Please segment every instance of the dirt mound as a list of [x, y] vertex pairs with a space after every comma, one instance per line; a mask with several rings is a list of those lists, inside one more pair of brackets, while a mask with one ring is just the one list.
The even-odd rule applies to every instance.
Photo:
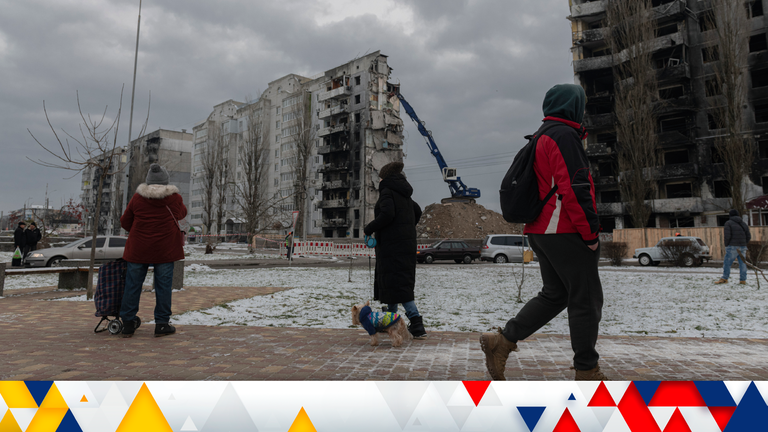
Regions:
[[417, 226], [417, 234], [419, 238], [458, 238], [467, 239], [476, 238], [480, 239], [490, 234], [510, 234], [522, 232], [522, 225], [509, 223], [504, 220], [502, 215], [479, 204], [457, 203], [436, 204], [427, 205], [423, 212], [422, 216]]

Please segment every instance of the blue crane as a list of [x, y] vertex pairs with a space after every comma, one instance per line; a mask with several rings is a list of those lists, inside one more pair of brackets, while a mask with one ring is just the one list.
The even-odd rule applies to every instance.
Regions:
[[437, 146], [432, 136], [431, 132], [424, 127], [424, 122], [421, 121], [411, 106], [405, 99], [401, 93], [396, 93], [404, 109], [417, 126], [419, 131], [425, 138], [430, 151], [437, 161], [444, 180], [449, 186], [451, 193], [451, 198], [445, 199], [442, 202], [457, 201], [465, 201], [474, 202], [474, 199], [479, 198], [481, 194], [480, 190], [476, 188], [470, 188], [465, 185], [457, 175], [457, 170], [454, 168], [449, 168]]

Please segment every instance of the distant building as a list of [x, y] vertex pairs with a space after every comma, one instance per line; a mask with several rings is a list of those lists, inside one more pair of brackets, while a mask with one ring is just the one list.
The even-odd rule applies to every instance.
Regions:
[[[120, 234], [120, 225], [119, 220], [123, 210], [122, 200], [124, 187], [124, 171], [128, 163], [128, 156], [125, 147], [117, 147], [112, 155], [112, 159], [109, 164], [109, 171], [118, 173], [106, 176], [103, 183], [101, 205], [97, 210], [99, 184], [102, 172], [99, 167], [92, 165], [86, 166], [81, 175], [81, 192], [80, 199], [84, 210], [83, 221], [86, 231], [91, 232], [97, 211], [100, 212], [98, 233], [103, 235]], [[104, 159], [110, 157], [111, 153], [93, 157], [101, 164]]]

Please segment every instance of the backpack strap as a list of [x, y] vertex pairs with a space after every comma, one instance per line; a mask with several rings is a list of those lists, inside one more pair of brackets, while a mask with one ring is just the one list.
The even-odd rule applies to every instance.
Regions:
[[[535, 154], [535, 148], [537, 144], [539, 138], [543, 135], [549, 130], [560, 124], [557, 122], [551, 122], [553, 123], [545, 126], [543, 124], [542, 128], [533, 135], [526, 136], [534, 142], [534, 156]], [[559, 186], [556, 183], [549, 192], [541, 202], [544, 203], [548, 202], [551, 198], [556, 192]]]

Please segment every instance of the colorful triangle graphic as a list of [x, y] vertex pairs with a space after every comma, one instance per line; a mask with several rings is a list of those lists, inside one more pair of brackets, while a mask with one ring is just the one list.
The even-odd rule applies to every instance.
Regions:
[[694, 383], [707, 406], [712, 407], [735, 407], [736, 403], [727, 387], [723, 381], [698, 381]]
[[569, 401], [573, 400], [577, 400], [576, 399], [573, 393], [571, 393], [568, 399]]
[[6, 411], [5, 415], [0, 422], [0, 431], [5, 432], [23, 432], [20, 426], [19, 426], [10, 409]]
[[768, 417], [768, 406], [757, 388], [754, 382], [751, 382], [746, 392], [742, 398], [724, 430], [725, 432], [740, 431], [764, 430], [765, 426], [765, 421]]
[[46, 395], [53, 384], [53, 381], [25, 381], [26, 386], [31, 394], [38, 405], [41, 404]]
[[52, 384], [49, 389], [45, 398], [39, 408], [55, 408], [68, 409], [68, 407], [56, 384]]
[[476, 406], [478, 405], [489, 386], [491, 382], [489, 381], [462, 381], [468, 393]]
[[597, 389], [588, 404], [589, 407], [615, 407], [616, 404], [606, 386], [604, 382], [601, 381]]
[[654, 395], [662, 381], [635, 381], [634, 383], [638, 391], [646, 404], [649, 405]]
[[626, 423], [633, 432], [637, 431], [650, 432], [661, 432], [659, 427], [641, 396], [633, 381], [627, 389], [618, 405], [619, 410]]
[[723, 407], [709, 407], [709, 410], [721, 431], [723, 431], [731, 418], [737, 406], [725, 406]]
[[679, 409], [680, 408], [676, 408], [670, 419], [665, 427], [663, 432], [692, 432]]
[[88, 400], [84, 394], [80, 401], [81, 402], [88, 402]]
[[517, 407], [517, 409], [530, 431], [534, 429], [538, 423], [546, 407]]
[[569, 410], [566, 408], [554, 429], [553, 428], [553, 432], [580, 432], [580, 430]]
[[38, 405], [28, 388], [23, 381], [0, 381], [0, 394], [8, 407], [9, 408], [38, 408]]
[[695, 384], [691, 381], [665, 381], [660, 384], [648, 406], [706, 406], [706, 405]]
[[57, 430], [60, 424], [69, 410], [66, 408], [39, 408], [25, 431], [28, 432], [34, 432], [53, 431]]
[[144, 382], [118, 427], [116, 432], [130, 432], [134, 431], [153, 432], [173, 432], [145, 383]]
[[288, 432], [317, 432], [315, 428], [307, 414], [304, 408], [302, 407], [296, 417]]
[[83, 432], [82, 429], [75, 418], [71, 410], [68, 410], [66, 414], [60, 424], [56, 432]]

